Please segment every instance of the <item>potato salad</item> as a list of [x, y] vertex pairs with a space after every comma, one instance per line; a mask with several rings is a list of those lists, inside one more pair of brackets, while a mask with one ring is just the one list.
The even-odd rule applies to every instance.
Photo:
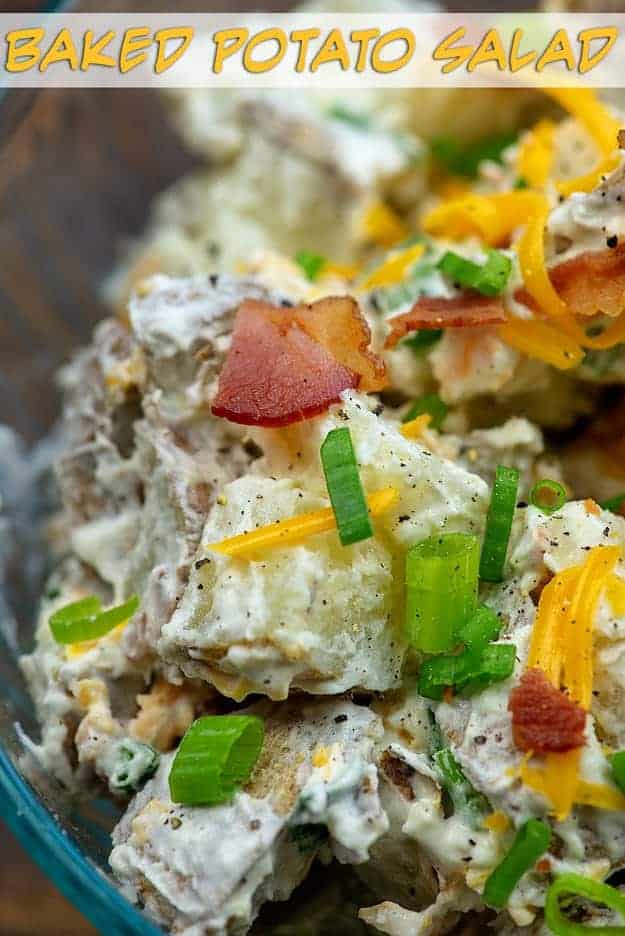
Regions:
[[22, 661], [42, 728], [31, 748], [49, 773], [74, 797], [109, 796], [119, 810], [109, 865], [124, 894], [168, 933], [189, 936], [486, 933], [533, 936], [625, 933], [625, 564], [625, 129], [625, 117], [592, 90], [439, 92], [398, 91], [347, 97], [182, 93], [167, 102], [174, 119], [206, 164], [160, 197], [144, 235], [130, 248], [106, 286], [112, 313], [62, 371], [64, 447], [56, 469], [61, 506], [50, 527], [55, 566], [42, 600], [35, 647]]

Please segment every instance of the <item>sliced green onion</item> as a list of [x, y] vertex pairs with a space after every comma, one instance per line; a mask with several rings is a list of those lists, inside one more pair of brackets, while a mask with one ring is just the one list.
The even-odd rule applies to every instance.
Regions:
[[447, 406], [438, 394], [433, 393], [426, 394], [417, 399], [402, 418], [402, 423], [408, 422], [423, 414], [429, 414], [431, 418], [430, 423], [431, 428], [439, 429], [447, 416], [448, 412]]
[[110, 779], [110, 786], [113, 791], [120, 792], [126, 792], [137, 791], [157, 770], [160, 759], [159, 753], [149, 745], [128, 737], [121, 742], [117, 750], [113, 772]]
[[301, 250], [296, 254], [295, 259], [296, 263], [300, 266], [307, 278], [311, 281], [315, 281], [322, 271], [326, 263], [326, 258], [309, 250]]
[[505, 907], [513, 891], [523, 876], [549, 848], [551, 840], [551, 830], [547, 824], [537, 819], [529, 819], [519, 829], [513, 844], [504, 858], [487, 879], [483, 894], [483, 901], [487, 906], [497, 909]]
[[439, 341], [443, 334], [443, 329], [422, 329], [413, 333], [407, 338], [403, 340], [402, 344], [411, 348], [412, 351], [420, 355]]
[[497, 639], [502, 627], [502, 622], [495, 612], [484, 604], [480, 604], [469, 618], [461, 635], [462, 643], [469, 649], [476, 652], [480, 652], [493, 640]]
[[371, 119], [370, 115], [350, 109], [340, 102], [335, 102], [327, 109], [328, 116], [335, 119], [351, 125], [361, 130], [368, 130], [371, 126]]
[[493, 296], [500, 294], [506, 287], [512, 268], [511, 260], [504, 254], [496, 250], [487, 250], [487, 261], [481, 265], [473, 262], [451, 251], [445, 252], [438, 265], [442, 273], [449, 279], [460, 286], [475, 290], [484, 295]]
[[62, 644], [71, 644], [96, 639], [103, 636], [119, 624], [129, 619], [135, 613], [139, 606], [139, 599], [135, 594], [121, 605], [102, 611], [100, 599], [95, 596], [90, 596], [62, 607], [52, 614], [49, 620], [50, 629], [56, 641]]
[[330, 431], [321, 446], [321, 458], [330, 500], [335, 514], [340, 541], [345, 546], [373, 536], [373, 531], [361, 482], [350, 433], [348, 428], [338, 428]]
[[185, 733], [178, 749], [169, 774], [169, 788], [173, 802], [194, 806], [218, 804], [230, 800], [239, 788], [249, 778], [262, 748], [264, 733], [263, 720], [256, 716], [236, 715], [219, 715], [199, 717]]
[[529, 188], [529, 185], [527, 181], [524, 177], [517, 177], [514, 183], [513, 188], [516, 190], [524, 190]]
[[549, 479], [544, 479], [537, 481], [532, 488], [529, 495], [529, 500], [531, 504], [539, 509], [545, 514], [550, 515], [562, 508], [567, 499], [567, 492], [563, 485], [556, 481]]
[[516, 646], [512, 644], [493, 644], [488, 646], [483, 650], [479, 660], [479, 664], [473, 672], [468, 673], [466, 677], [457, 687], [459, 692], [465, 696], [473, 695], [497, 683], [509, 678], [514, 670], [516, 655]]
[[620, 751], [608, 757], [612, 772], [612, 776], [616, 784], [621, 791], [625, 793], [625, 751]]
[[449, 796], [456, 812], [468, 812], [476, 819], [488, 811], [488, 802], [485, 797], [474, 788], [463, 772], [450, 748], [443, 748], [434, 755], [433, 760], [442, 788]]
[[446, 688], [451, 688], [457, 693], [468, 696], [483, 690], [496, 683], [508, 678], [513, 673], [516, 655], [516, 647], [512, 644], [494, 644], [486, 647], [480, 652], [466, 650], [456, 655], [441, 655], [423, 662], [420, 669], [417, 687], [420, 695], [438, 701], [442, 700]]
[[503, 578], [503, 572], [514, 512], [516, 506], [519, 481], [519, 470], [499, 465], [497, 469], [488, 513], [480, 564], [480, 576], [485, 582], [500, 582]]
[[557, 877], [548, 890], [545, 907], [545, 920], [550, 930], [557, 936], [591, 936], [596, 933], [609, 936], [625, 936], [625, 918], [623, 924], [615, 926], [605, 926], [595, 927], [567, 919], [562, 912], [562, 903], [570, 902], [571, 898], [578, 898], [605, 906], [625, 917], [625, 894], [607, 884], [595, 881], [574, 873], [566, 873]]
[[479, 542], [474, 535], [460, 533], [449, 533], [431, 537], [414, 546], [408, 551], [406, 561], [406, 632], [408, 641], [415, 649], [427, 653], [444, 653], [454, 648], [469, 617], [476, 609], [479, 560]]
[[433, 140], [431, 144], [432, 156], [449, 172], [453, 174], [473, 178], [477, 175], [480, 163], [486, 159], [501, 163], [504, 150], [516, 141], [516, 134], [507, 133], [486, 137], [472, 143], [461, 143], [455, 140], [447, 138], [438, 138]]
[[605, 510], [607, 510], [616, 514], [621, 513], [625, 504], [625, 492], [605, 500], [600, 503], [600, 507]]

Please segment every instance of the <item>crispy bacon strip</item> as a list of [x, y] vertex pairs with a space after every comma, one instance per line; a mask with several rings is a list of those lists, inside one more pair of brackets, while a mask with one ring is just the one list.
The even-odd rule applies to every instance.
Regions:
[[[550, 279], [556, 291], [566, 304], [571, 315], [588, 317], [600, 314], [616, 317], [625, 311], [625, 244], [595, 252], [586, 252], [554, 266], [549, 272]], [[521, 287], [515, 293], [515, 299], [531, 308], [536, 310], [536, 301]]]
[[219, 379], [218, 393], [212, 407], [213, 414], [241, 424], [270, 427], [285, 426], [322, 413], [347, 389], [359, 387], [365, 390], [380, 389], [384, 384], [384, 364], [368, 350], [370, 331], [353, 298], [326, 298], [309, 306], [284, 308], [253, 300], [246, 300], [237, 311], [231, 346]]
[[553, 686], [541, 668], [535, 667], [523, 673], [519, 686], [511, 691], [508, 707], [512, 714], [512, 728], [515, 745], [522, 751], [543, 754], [554, 752], [566, 752], [583, 746], [585, 742], [584, 733], [586, 713], [563, 692]]
[[392, 348], [409, 332], [422, 329], [472, 327], [502, 324], [505, 320], [505, 313], [502, 298], [483, 296], [476, 292], [467, 290], [451, 298], [433, 298], [423, 297], [418, 300], [409, 311], [389, 320], [391, 331], [386, 339], [385, 348]]

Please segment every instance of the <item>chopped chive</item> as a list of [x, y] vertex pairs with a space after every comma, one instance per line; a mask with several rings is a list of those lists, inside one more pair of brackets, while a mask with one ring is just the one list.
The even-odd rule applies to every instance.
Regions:
[[[558, 936], [591, 936], [596, 933], [610, 934], [610, 936], [623, 936], [625, 932], [625, 895], [617, 889], [608, 885], [574, 873], [565, 873], [555, 878], [548, 891], [545, 906], [545, 920], [551, 932]], [[570, 904], [575, 898], [591, 902], [597, 905], [604, 906], [618, 913], [623, 919], [621, 925], [595, 927], [568, 919], [563, 914], [562, 905]]]
[[481, 161], [489, 160], [501, 163], [504, 150], [515, 142], [517, 134], [512, 133], [506, 133], [486, 137], [472, 143], [461, 143], [455, 140], [441, 137], [433, 140], [431, 144], [431, 152], [436, 161], [450, 173], [470, 178], [474, 178], [477, 175]]
[[601, 508], [617, 514], [621, 513], [625, 504], [625, 493], [623, 493], [605, 500], [600, 503]]
[[408, 552], [406, 560], [406, 632], [409, 643], [417, 650], [427, 653], [444, 653], [454, 648], [469, 617], [474, 611], [477, 604], [477, 593], [479, 558], [479, 541], [474, 535], [458, 533], [448, 533], [431, 537], [412, 547]]
[[50, 629], [56, 641], [62, 644], [71, 644], [96, 639], [103, 636], [119, 624], [124, 622], [134, 615], [139, 606], [139, 599], [135, 594], [121, 605], [102, 611], [100, 599], [95, 596], [91, 596], [69, 604], [59, 609], [50, 616], [49, 623]]
[[469, 672], [458, 687], [458, 691], [464, 696], [470, 696], [482, 691], [497, 683], [509, 678], [514, 670], [516, 655], [516, 646], [512, 644], [491, 644], [484, 649], [479, 658], [479, 663], [473, 672]]
[[472, 289], [484, 295], [493, 296], [500, 294], [506, 287], [512, 268], [512, 262], [506, 255], [496, 250], [488, 249], [486, 262], [481, 265], [467, 259], [454, 252], [448, 251], [443, 255], [438, 264], [439, 269], [452, 282], [466, 288]]
[[567, 499], [567, 492], [563, 485], [558, 482], [551, 479], [542, 479], [535, 483], [530, 492], [529, 496], [529, 500], [532, 505], [540, 510], [545, 514], [550, 515], [562, 508]]
[[346, 546], [373, 536], [373, 531], [359, 473], [350, 433], [348, 428], [338, 428], [330, 431], [321, 446], [321, 458], [330, 500], [335, 514], [338, 531], [342, 545]]
[[484, 604], [480, 604], [469, 618], [460, 636], [463, 644], [469, 649], [476, 652], [482, 651], [490, 641], [497, 639], [502, 627], [502, 622], [496, 613]]
[[445, 689], [452, 688], [454, 692], [466, 696], [470, 696], [510, 677], [513, 673], [516, 655], [516, 647], [512, 644], [492, 644], [479, 651], [466, 650], [456, 655], [439, 655], [423, 662], [420, 669], [417, 687], [420, 695], [439, 702], [444, 696]]
[[485, 581], [499, 583], [503, 578], [503, 571], [517, 498], [519, 479], [519, 470], [501, 465], [497, 467], [487, 519], [480, 564], [480, 577]]
[[612, 776], [616, 784], [623, 793], [625, 793], [625, 751], [620, 751], [608, 757], [612, 772]]
[[440, 429], [448, 414], [448, 407], [438, 394], [433, 393], [426, 394], [417, 399], [402, 418], [402, 423], [410, 422], [418, 416], [424, 414], [429, 414], [431, 418], [430, 423], [431, 428]]
[[443, 329], [422, 329], [415, 332], [403, 340], [402, 344], [410, 348], [415, 353], [420, 355], [439, 341], [443, 334]]
[[518, 177], [515, 181], [513, 187], [516, 190], [524, 190], [529, 188], [529, 185], [526, 179], [522, 177]]
[[239, 788], [249, 778], [262, 748], [264, 732], [263, 721], [258, 716], [240, 715], [218, 715], [199, 717], [186, 732], [177, 751], [169, 775], [169, 785], [172, 802], [193, 806], [214, 805], [230, 800]]
[[488, 811], [488, 803], [485, 797], [475, 789], [465, 775], [450, 748], [444, 747], [433, 755], [433, 762], [442, 787], [449, 797], [456, 813], [468, 813], [476, 819]]
[[301, 250], [295, 255], [295, 260], [310, 281], [315, 281], [322, 271], [326, 264], [326, 258], [309, 250]]
[[505, 907], [513, 891], [523, 876], [549, 848], [551, 840], [551, 831], [548, 825], [538, 819], [529, 819], [519, 829], [513, 844], [504, 858], [487, 879], [483, 894], [483, 901], [487, 906], [497, 909]]
[[368, 130], [371, 126], [371, 117], [367, 114], [350, 109], [340, 102], [335, 102], [329, 107], [327, 112], [328, 116], [335, 119], [351, 125], [361, 130]]
[[117, 749], [114, 768], [110, 781], [111, 790], [118, 792], [130, 792], [139, 790], [144, 783], [155, 773], [159, 765], [160, 757], [159, 753], [149, 745], [128, 737], [122, 741]]

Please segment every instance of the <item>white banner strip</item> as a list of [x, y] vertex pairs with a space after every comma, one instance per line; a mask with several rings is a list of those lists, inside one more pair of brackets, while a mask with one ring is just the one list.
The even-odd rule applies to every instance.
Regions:
[[505, 86], [519, 87], [588, 85], [608, 88], [625, 86], [625, 15], [540, 13], [513, 14], [385, 13], [327, 14], [309, 12], [284, 14], [126, 15], [96, 14], [0, 14], [2, 85], [13, 87], [136, 87], [283, 88], [484, 87]]

